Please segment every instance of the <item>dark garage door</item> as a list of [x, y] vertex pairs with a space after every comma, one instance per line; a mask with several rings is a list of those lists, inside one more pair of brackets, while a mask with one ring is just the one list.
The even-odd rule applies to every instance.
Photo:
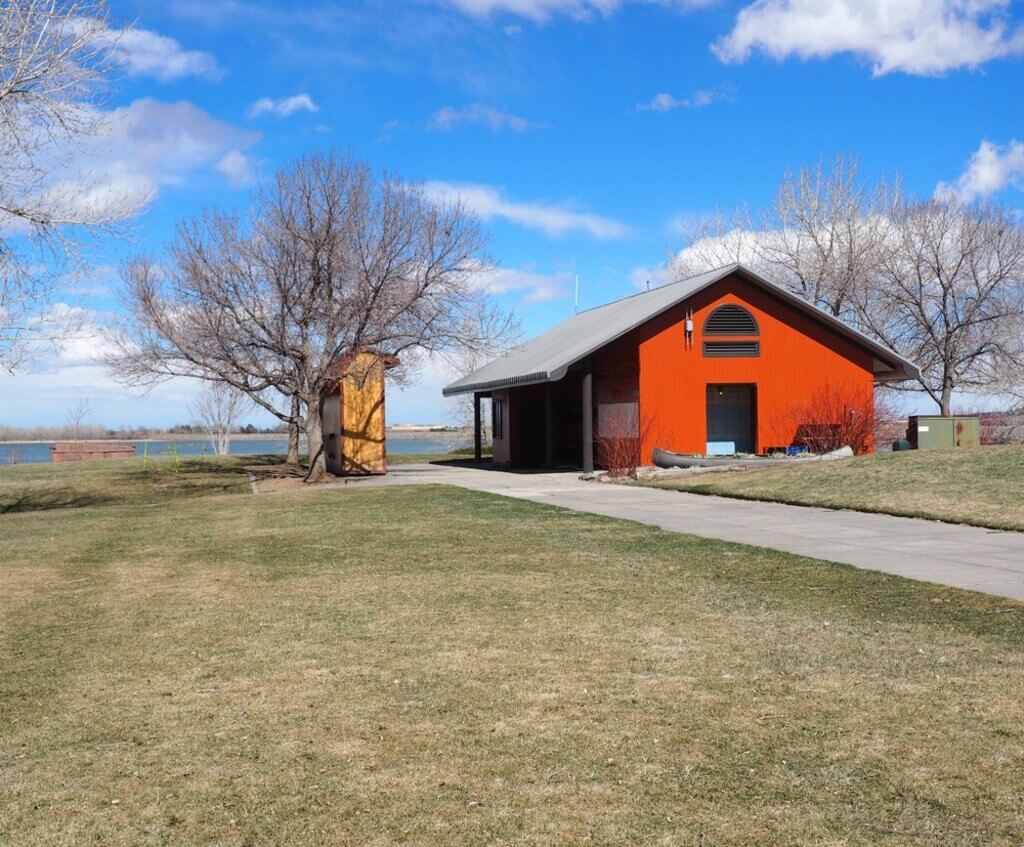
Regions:
[[709, 385], [707, 389], [707, 441], [712, 442], [734, 442], [737, 452], [753, 453], [755, 449], [754, 436], [754, 387], [750, 385], [730, 385]]

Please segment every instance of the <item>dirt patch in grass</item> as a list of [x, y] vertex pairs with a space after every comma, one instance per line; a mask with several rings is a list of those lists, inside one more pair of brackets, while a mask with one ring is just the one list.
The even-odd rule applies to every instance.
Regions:
[[0, 843], [142, 845], [510, 844], [1017, 845], [1024, 839], [1021, 775], [1024, 756], [1024, 607], [1000, 600], [766, 551], [664, 533], [647, 527], [444, 486], [172, 499], [156, 510], [133, 504], [62, 511], [61, 531], [44, 545], [53, 516], [35, 512], [0, 515]]
[[915, 451], [875, 455], [834, 462], [798, 464], [788, 467], [675, 477], [644, 481], [640, 484], [695, 493], [919, 517], [1007, 530], [1024, 530], [1024, 446], [990, 447], [952, 451]]

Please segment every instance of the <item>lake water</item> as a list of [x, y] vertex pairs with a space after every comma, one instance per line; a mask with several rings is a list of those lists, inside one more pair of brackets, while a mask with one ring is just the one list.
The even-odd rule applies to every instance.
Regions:
[[[435, 454], [446, 453], [460, 445], [458, 441], [451, 438], [404, 437], [389, 439], [387, 443], [388, 452], [394, 454], [412, 453]], [[14, 464], [49, 462], [52, 443], [0, 443], [0, 466]], [[187, 440], [148, 441], [148, 456], [168, 455], [176, 448], [179, 456], [184, 457], [211, 455], [212, 451], [209, 441], [203, 439]], [[231, 440], [229, 453], [234, 455], [287, 454], [287, 439], [249, 439], [238, 437]], [[136, 446], [138, 458], [143, 455], [145, 441], [132, 441]]]

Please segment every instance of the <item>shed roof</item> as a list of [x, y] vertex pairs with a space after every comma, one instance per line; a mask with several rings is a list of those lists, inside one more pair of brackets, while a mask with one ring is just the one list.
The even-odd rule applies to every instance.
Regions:
[[530, 340], [503, 356], [443, 388], [444, 396], [556, 381], [562, 378], [570, 367], [613, 341], [731, 274], [738, 274], [871, 351], [874, 356], [874, 368], [877, 381], [895, 381], [917, 377], [920, 373], [916, 365], [840, 320], [740, 264], [732, 264], [581, 312]]

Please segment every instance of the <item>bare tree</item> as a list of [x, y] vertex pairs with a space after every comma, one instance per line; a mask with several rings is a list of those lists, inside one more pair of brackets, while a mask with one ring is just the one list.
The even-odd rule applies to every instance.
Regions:
[[90, 405], [88, 399], [82, 399], [76, 403], [69, 414], [68, 425], [71, 435], [72, 440], [76, 441], [81, 440], [82, 429], [84, 424], [90, 415]]
[[300, 430], [299, 422], [302, 417], [302, 411], [301, 402], [297, 396], [292, 396], [290, 403], [290, 419], [288, 423], [288, 444], [286, 458], [286, 464], [294, 466], [299, 466], [299, 452]]
[[205, 382], [190, 408], [200, 427], [206, 432], [215, 454], [221, 456], [228, 455], [232, 435], [242, 415], [246, 414], [252, 407], [252, 403], [248, 396], [224, 383], [216, 382]]
[[686, 245], [669, 260], [669, 273], [672, 278], [681, 279], [728, 265], [740, 263], [764, 273], [770, 272], [764, 257], [761, 243], [765, 236], [748, 209], [742, 207], [728, 213], [718, 210], [701, 218], [685, 236]]
[[1024, 363], [1024, 335], [1021, 331], [1024, 312], [1024, 233], [1011, 214], [997, 205], [969, 206], [932, 201], [904, 204], [894, 209], [891, 229], [882, 249], [877, 272], [857, 295], [857, 316], [865, 330], [919, 365], [922, 371], [919, 387], [938, 405], [942, 415], [950, 415], [954, 391], [998, 391], [1001, 377]]
[[771, 210], [763, 221], [759, 254], [782, 284], [798, 295], [837, 316], [850, 315], [856, 293], [874, 273], [879, 257], [879, 248], [886, 238], [890, 222], [889, 211], [899, 191], [882, 184], [870, 191], [863, 185], [857, 160], [839, 156], [826, 165], [823, 159], [813, 168], [805, 168], [784, 175]]
[[[507, 353], [520, 343], [522, 338], [521, 321], [512, 313], [491, 308], [482, 303], [480, 310], [474, 314], [466, 314], [467, 326], [464, 335], [478, 340], [473, 346], [456, 348], [445, 352], [442, 357], [444, 369], [453, 380], [469, 374], [491, 361]], [[475, 405], [473, 394], [464, 394], [452, 399], [459, 426], [463, 428], [463, 437], [467, 431], [471, 439], [474, 422]], [[486, 421], [486, 410], [483, 415]]]
[[986, 391], [1016, 397], [1024, 396], [1024, 269], [1024, 237], [1014, 217], [998, 207], [912, 201], [903, 197], [898, 183], [869, 186], [861, 179], [856, 161], [841, 157], [784, 176], [772, 207], [755, 221], [745, 209], [728, 216], [717, 214], [703, 221], [690, 243], [679, 252], [673, 264], [678, 276], [740, 261], [825, 310], [848, 321], [922, 367], [921, 382], [891, 386], [899, 390], [924, 391], [948, 415], [954, 392]]
[[678, 278], [734, 263], [742, 263], [834, 315], [851, 316], [854, 291], [871, 276], [878, 261], [878, 247], [889, 227], [889, 210], [899, 189], [882, 184], [870, 190], [861, 181], [857, 160], [839, 156], [829, 163], [820, 160], [815, 166], [784, 174], [771, 207], [757, 217], [744, 207], [727, 214], [718, 211], [700, 221], [685, 246], [672, 260], [673, 271]]
[[111, 231], [111, 225], [137, 211], [137, 206], [98, 186], [67, 179], [65, 168], [82, 142], [102, 131], [106, 117], [99, 108], [116, 41], [107, 30], [105, 0], [0, 0], [0, 251], [0, 365], [11, 371], [29, 355], [33, 338], [54, 338], [71, 329], [64, 323], [47, 321], [44, 312], [64, 271], [81, 264], [81, 246], [89, 237]]
[[340, 359], [362, 351], [398, 356], [407, 372], [422, 354], [478, 347], [482, 341], [466, 331], [485, 298], [473, 283], [485, 241], [476, 219], [457, 203], [431, 203], [422, 188], [385, 174], [375, 174], [368, 165], [338, 154], [309, 156], [283, 169], [270, 184], [256, 191], [244, 218], [213, 211], [181, 226], [161, 265], [141, 256], [125, 267], [127, 319], [112, 336], [115, 352], [107, 361], [124, 382], [144, 385], [179, 375], [222, 381], [250, 396], [257, 405], [304, 430], [311, 459], [307, 480], [325, 476], [321, 419], [323, 393]]

